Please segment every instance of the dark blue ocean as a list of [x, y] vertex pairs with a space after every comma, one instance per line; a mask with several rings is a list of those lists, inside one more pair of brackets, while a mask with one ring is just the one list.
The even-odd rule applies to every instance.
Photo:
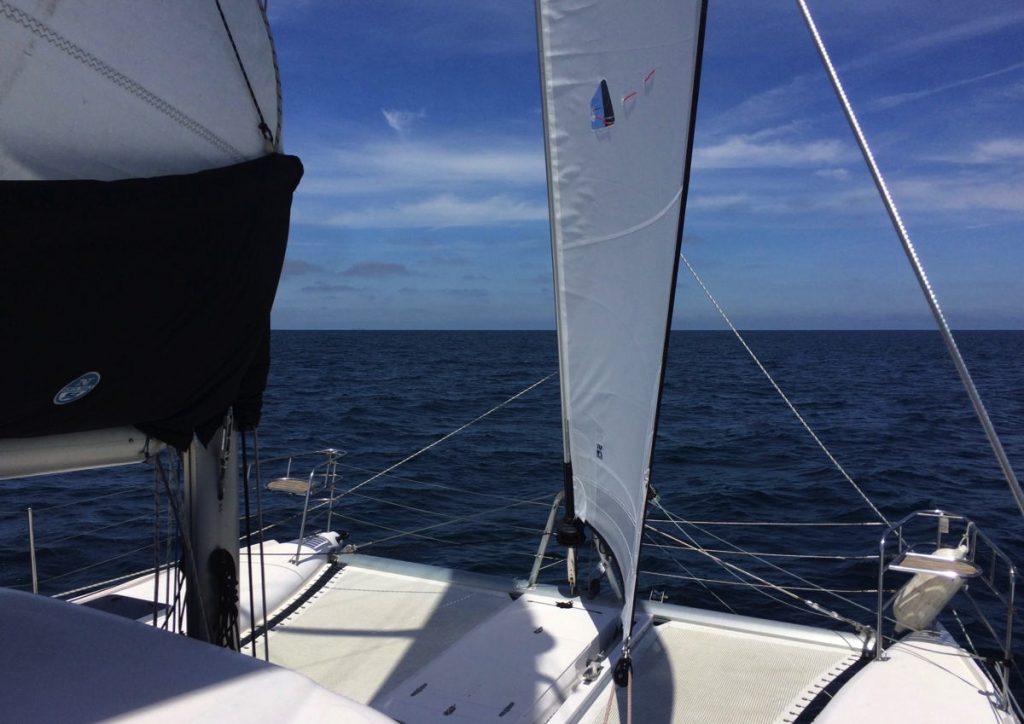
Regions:
[[[852, 603], [818, 590], [799, 594], [870, 625], [876, 594], [852, 592], [877, 589], [878, 525], [768, 526], [761, 523], [877, 523], [877, 518], [813, 442], [729, 332], [677, 332], [673, 333], [652, 480], [664, 507], [684, 520], [717, 523], [683, 528], [718, 556], [775, 582], [811, 589], [711, 536], [719, 536], [811, 581], [842, 592]], [[917, 509], [942, 508], [971, 516], [1014, 560], [1024, 560], [1023, 523], [937, 332], [841, 332], [750, 332], [746, 338], [811, 426], [886, 517], [894, 520]], [[351, 487], [451, 432], [558, 369], [555, 334], [542, 331], [461, 332], [279, 331], [273, 333], [273, 362], [260, 431], [261, 459], [330, 447], [344, 449], [340, 489]], [[335, 504], [335, 527], [343, 527], [365, 552], [526, 579], [552, 499], [562, 486], [559, 390], [556, 375], [491, 415]], [[52, 594], [153, 565], [153, 474], [143, 469], [126, 469], [4, 482], [0, 535], [0, 585], [27, 588], [30, 580], [25, 508], [34, 507], [41, 592]], [[825, 622], [818, 615], [785, 605], [743, 585], [707, 557], [650, 546], [645, 553], [639, 596], [810, 623]], [[958, 339], [1012, 462], [1024, 471], [1024, 332], [959, 332]], [[295, 537], [301, 499], [264, 491], [265, 522], [284, 521], [267, 535]], [[565, 570], [553, 545], [543, 579], [556, 582]], [[305, 475], [313, 458], [296, 459], [292, 473]], [[683, 541], [686, 537], [673, 523], [654, 526]], [[284, 474], [280, 464], [266, 463], [263, 478]], [[651, 543], [675, 546], [671, 538], [652, 531]]]

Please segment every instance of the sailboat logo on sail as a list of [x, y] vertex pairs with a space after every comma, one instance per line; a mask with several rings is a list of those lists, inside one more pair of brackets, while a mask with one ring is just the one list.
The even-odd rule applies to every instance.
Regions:
[[65, 405], [76, 401], [88, 394], [99, 384], [101, 377], [99, 373], [94, 371], [90, 371], [81, 375], [77, 378], [63, 387], [53, 398], [53, 404], [58, 405]]
[[606, 80], [602, 79], [591, 100], [590, 106], [591, 114], [591, 128], [595, 130], [611, 126], [615, 123], [614, 112], [609, 91]]

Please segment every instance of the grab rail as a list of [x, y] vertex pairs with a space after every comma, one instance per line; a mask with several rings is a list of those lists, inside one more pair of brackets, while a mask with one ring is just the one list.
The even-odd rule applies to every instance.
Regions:
[[[979, 618], [1002, 651], [1001, 660], [993, 662], [1001, 685], [1003, 700], [1010, 701], [1009, 674], [1013, 658], [1012, 645], [1017, 569], [1013, 562], [974, 522], [966, 516], [937, 509], [914, 511], [887, 528], [879, 543], [879, 557], [875, 659], [886, 659], [883, 630], [885, 609], [894, 603], [895, 596], [884, 601], [884, 580], [887, 570], [927, 572], [926, 567], [938, 563], [932, 555], [919, 553], [915, 548], [926, 545], [941, 549], [945, 541], [956, 540], [955, 546], [967, 545], [967, 549], [962, 559], [946, 561], [949, 570], [932, 570], [932, 574], [964, 580], [963, 590], [966, 594], [970, 582], [980, 581], [1006, 609], [1005, 633], [1000, 637], [982, 609], [968, 596], [974, 605]], [[910, 524], [934, 520], [934, 541], [929, 530]], [[908, 540], [908, 534], [927, 535], [929, 540]], [[895, 549], [887, 555], [887, 548], [894, 537]], [[926, 566], [917, 565], [918, 560], [924, 562]]]
[[[335, 448], [327, 448], [313, 452], [275, 458], [265, 461], [262, 465], [287, 459], [287, 471], [285, 477], [271, 480], [267, 485], [268, 489], [304, 495], [304, 503], [296, 552], [292, 564], [299, 564], [302, 543], [305, 537], [305, 530], [309, 509], [310, 499], [316, 483], [320, 482], [320, 487], [329, 488], [327, 519], [325, 530], [330, 530], [336, 484], [341, 476], [337, 471], [339, 460], [348, 453]], [[290, 477], [294, 458], [309, 455], [323, 455], [324, 460], [314, 465], [310, 471], [306, 484], [303, 486], [301, 482]], [[275, 486], [276, 482], [282, 485]]]

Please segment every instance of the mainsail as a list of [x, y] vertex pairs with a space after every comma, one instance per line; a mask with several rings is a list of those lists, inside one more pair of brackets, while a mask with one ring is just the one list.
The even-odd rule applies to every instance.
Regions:
[[652, 454], [674, 293], [691, 148], [705, 12], [704, 0], [673, 0], [623, 3], [540, 0], [538, 6], [545, 126], [566, 461], [571, 470], [577, 516], [600, 534], [616, 558], [624, 582], [623, 632], [629, 639]]
[[278, 74], [270, 35], [259, 0], [175, 0], [125, 0], [98, 3], [56, 2], [52, 0], [0, 0], [0, 180], [117, 179], [188, 173], [253, 159], [271, 150], [259, 128], [261, 114], [280, 150], [280, 115]]
[[269, 361], [269, 317], [284, 257], [292, 192], [303, 172], [298, 159], [281, 155], [280, 96], [274, 50], [260, 0], [126, 0], [100, 3], [0, 0], [0, 249], [0, 332], [12, 351], [4, 360], [0, 438], [44, 436], [132, 426], [184, 450], [196, 433], [207, 438], [232, 405], [243, 430], [257, 419]]

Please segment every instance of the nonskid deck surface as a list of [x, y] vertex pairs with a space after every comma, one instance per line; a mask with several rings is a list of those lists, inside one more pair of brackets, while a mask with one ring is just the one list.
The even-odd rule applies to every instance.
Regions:
[[[751, 724], [794, 721], [815, 696], [836, 677], [860, 659], [860, 649], [853, 649], [837, 638], [835, 644], [795, 641], [753, 632], [733, 631], [671, 620], [654, 628], [645, 644], [634, 656], [633, 721], [656, 723], [696, 723]], [[605, 683], [581, 723], [626, 722], [627, 691]]]
[[337, 692], [346, 691], [352, 699], [378, 707], [393, 688], [434, 659], [477, 624], [487, 620], [511, 602], [509, 595], [495, 590], [476, 589], [434, 580], [347, 565], [297, 611], [272, 629], [269, 639], [271, 662], [304, 674], [324, 686]]
[[[575, 702], [586, 701], [582, 722], [603, 722], [611, 693], [606, 676], [591, 684], [581, 683], [585, 661], [616, 638], [616, 608], [573, 600], [572, 607], [551, 588], [510, 597], [512, 587], [484, 581], [481, 585], [454, 572], [415, 564], [387, 564], [380, 559], [342, 556], [342, 569], [298, 610], [272, 630], [269, 641], [271, 661], [304, 674], [328, 688], [378, 708], [402, 721], [543, 721], [574, 693]], [[724, 615], [686, 621], [682, 607], [661, 606], [658, 613], [677, 608], [681, 617], [652, 627], [635, 648], [634, 722], [756, 722], [791, 721], [817, 692], [860, 657], [861, 645], [853, 636]], [[611, 708], [609, 721], [617, 721], [625, 700], [624, 693]]]

